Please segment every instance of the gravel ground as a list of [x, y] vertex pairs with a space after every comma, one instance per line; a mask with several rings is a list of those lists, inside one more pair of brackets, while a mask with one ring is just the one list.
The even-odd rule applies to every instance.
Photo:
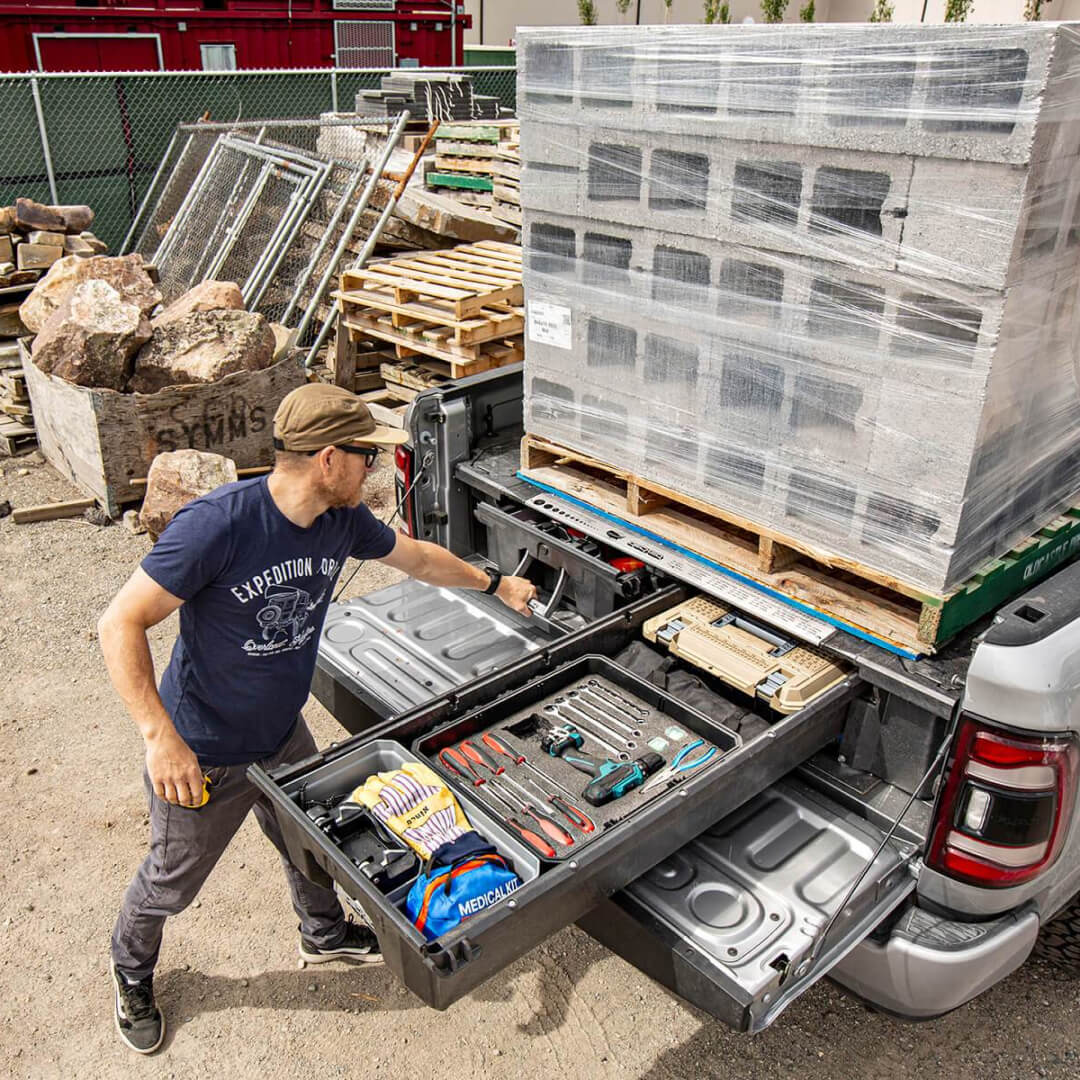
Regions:
[[[874, 1013], [827, 981], [816, 985], [761, 1037], [742, 1037], [676, 999], [573, 927], [553, 937], [443, 1014], [427, 1009], [382, 968], [297, 969], [295, 920], [273, 851], [249, 818], [192, 908], [169, 922], [156, 979], [157, 996], [170, 1024], [164, 1049], [153, 1058], [138, 1058], [120, 1044], [113, 1027], [107, 944], [122, 892], [145, 851], [147, 824], [141, 781], [142, 743], [107, 681], [93, 629], [98, 615], [149, 546], [148, 538], [75, 520], [18, 526], [0, 520], [0, 571], [4, 585], [0, 645], [0, 764], [8, 780], [0, 789], [0, 1058], [11, 1077], [199, 1077], [324, 1078], [380, 1075], [520, 1077], [839, 1078], [941, 1077], [995, 1080], [1017, 1077], [1080, 1078], [1080, 983], [1034, 961], [973, 1003], [940, 1020], [914, 1026]], [[35, 455], [3, 463], [0, 496], [18, 507], [79, 496]], [[332, 718], [312, 700], [305, 714], [320, 744], [343, 734]], [[366, 592], [395, 579], [385, 567], [368, 564], [354, 578], [348, 593]], [[172, 618], [150, 635], [159, 671], [176, 631]], [[387, 509], [388, 474], [372, 490], [372, 502]]]

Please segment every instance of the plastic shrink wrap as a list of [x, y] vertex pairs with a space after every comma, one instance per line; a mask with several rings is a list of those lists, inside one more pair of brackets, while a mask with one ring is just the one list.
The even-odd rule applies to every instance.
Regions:
[[1080, 484], [1077, 306], [1080, 249], [1080, 23], [1010, 26], [750, 26], [530, 29], [520, 32], [518, 102], [521, 121], [523, 236], [529, 325], [526, 355], [526, 429], [755, 523], [934, 593], [945, 592], [1071, 504]]

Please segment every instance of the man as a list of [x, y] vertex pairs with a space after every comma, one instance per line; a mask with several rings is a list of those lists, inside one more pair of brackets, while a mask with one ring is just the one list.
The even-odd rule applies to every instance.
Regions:
[[[340, 388], [310, 383], [289, 393], [274, 418], [275, 467], [269, 476], [228, 484], [182, 508], [100, 618], [99, 636], [109, 674], [146, 743], [145, 781], [150, 805], [151, 849], [125, 894], [111, 944], [117, 1030], [130, 1048], [152, 1054], [163, 1042], [166, 1021], [154, 1003], [152, 980], [166, 917], [187, 908], [249, 811], [281, 854], [300, 925], [300, 956], [310, 964], [330, 961], [381, 962], [378, 943], [369, 928], [346, 920], [329, 880], [315, 884], [290, 863], [272, 807], [246, 780], [246, 767], [255, 760], [269, 768], [310, 755], [317, 748], [300, 714], [314, 671], [319, 635], [336, 580], [347, 558], [376, 559], [430, 584], [483, 590], [525, 615], [536, 590], [528, 580], [478, 570], [433, 543], [418, 542], [379, 523], [362, 501], [363, 484], [381, 452], [405, 440], [403, 432], [376, 425], [363, 401]], [[181, 630], [158, 692], [146, 632], [179, 607]], [[208, 778], [209, 800], [204, 803], [204, 776]]]

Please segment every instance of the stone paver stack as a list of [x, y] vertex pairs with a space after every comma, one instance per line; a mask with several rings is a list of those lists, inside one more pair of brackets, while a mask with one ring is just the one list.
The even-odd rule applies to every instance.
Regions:
[[1080, 399], [1078, 395], [1076, 304], [1080, 265], [1080, 24], [1015, 26], [765, 26], [526, 30], [518, 47], [526, 296], [530, 318], [526, 354], [527, 429], [652, 480], [935, 593], [945, 590], [1051, 518], [1080, 488]]

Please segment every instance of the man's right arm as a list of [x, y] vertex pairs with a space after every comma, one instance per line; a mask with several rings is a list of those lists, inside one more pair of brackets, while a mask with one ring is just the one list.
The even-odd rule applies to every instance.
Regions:
[[146, 744], [146, 766], [157, 797], [179, 805], [198, 805], [202, 797], [202, 773], [196, 756], [176, 731], [157, 690], [147, 631], [180, 607], [183, 601], [160, 586], [141, 568], [136, 570], [110, 603], [98, 622], [99, 640], [112, 683], [127, 707]]

